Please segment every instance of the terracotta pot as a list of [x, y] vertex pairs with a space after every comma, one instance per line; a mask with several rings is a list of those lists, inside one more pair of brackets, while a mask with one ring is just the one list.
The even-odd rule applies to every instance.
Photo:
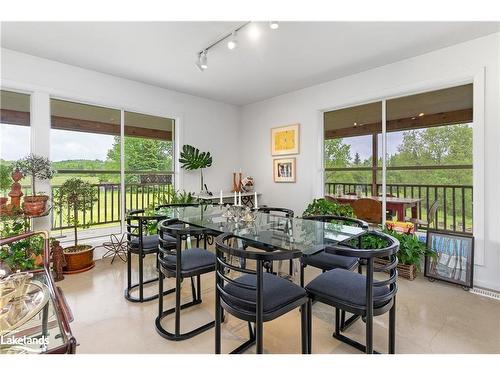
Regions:
[[45, 212], [46, 208], [46, 203], [49, 197], [45, 195], [39, 195], [35, 196], [28, 196], [24, 197], [24, 204], [23, 209], [26, 215], [31, 216], [35, 216], [40, 215]]
[[66, 262], [66, 266], [64, 268], [64, 273], [67, 274], [83, 272], [90, 269], [94, 266], [93, 256], [93, 252], [94, 248], [89, 245], [78, 245], [78, 251], [72, 251], [76, 248], [73, 246], [64, 249], [64, 254]]

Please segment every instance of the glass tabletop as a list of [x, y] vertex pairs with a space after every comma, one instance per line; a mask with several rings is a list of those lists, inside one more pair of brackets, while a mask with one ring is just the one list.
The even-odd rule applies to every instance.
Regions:
[[[238, 220], [233, 217], [227, 217], [227, 209], [220, 206], [210, 205], [201, 205], [197, 207], [187, 207], [163, 208], [157, 212], [158, 216], [167, 216], [171, 218], [176, 218], [186, 223], [206, 228], [220, 233], [227, 232], [233, 233], [237, 237], [253, 244], [258, 247], [259, 245], [268, 249], [300, 251], [305, 255], [310, 255], [322, 250], [327, 245], [337, 243], [357, 237], [366, 232], [362, 228], [334, 223], [327, 223], [297, 218], [289, 218], [255, 211], [250, 214], [255, 217], [253, 221]], [[240, 209], [243, 211], [241, 218], [243, 219], [245, 215], [244, 209]]]
[[[48, 282], [46, 272], [35, 272], [30, 282], [26, 296], [23, 302], [15, 309], [25, 315], [21, 325], [11, 330], [3, 331], [0, 335], [0, 353], [18, 354], [41, 353], [49, 352], [67, 344], [67, 338], [61, 326], [61, 322], [56, 313], [53, 296], [47, 286]], [[9, 318], [12, 324], [15, 321], [5, 315], [4, 319]], [[38, 306], [32, 301], [37, 301]]]

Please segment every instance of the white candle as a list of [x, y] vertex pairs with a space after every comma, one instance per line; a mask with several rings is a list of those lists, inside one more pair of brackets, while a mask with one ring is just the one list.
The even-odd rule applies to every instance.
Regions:
[[237, 194], [235, 190], [234, 192], [234, 204], [236, 207], [237, 203]]
[[220, 200], [219, 204], [222, 205], [223, 203], [223, 192], [221, 188], [220, 193]]
[[255, 209], [259, 209], [258, 208], [257, 194], [255, 191], [254, 193], [254, 205]]
[[238, 205], [241, 206], [242, 206], [241, 197], [241, 191], [239, 192], [239, 196]]

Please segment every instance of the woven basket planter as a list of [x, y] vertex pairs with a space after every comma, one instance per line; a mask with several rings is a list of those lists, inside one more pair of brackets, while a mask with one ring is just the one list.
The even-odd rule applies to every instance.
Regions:
[[[415, 279], [417, 276], [417, 267], [413, 264], [409, 265], [405, 264], [399, 264], [397, 265], [398, 275], [411, 281]], [[388, 264], [387, 260], [376, 258], [375, 257], [374, 262], [375, 264], [384, 265]]]

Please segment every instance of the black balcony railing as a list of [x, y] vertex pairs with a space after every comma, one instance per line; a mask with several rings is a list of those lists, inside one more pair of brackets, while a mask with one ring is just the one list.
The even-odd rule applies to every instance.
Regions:
[[[430, 206], [434, 201], [438, 200], [438, 209], [431, 227], [441, 230], [464, 233], [472, 233], [473, 229], [473, 186], [469, 185], [431, 185], [409, 184], [386, 184], [386, 193], [397, 197], [412, 198], [418, 198], [422, 200], [418, 203], [418, 212], [419, 218], [427, 222], [427, 213]], [[372, 184], [345, 183], [343, 182], [327, 182], [325, 185], [325, 194], [333, 195], [338, 194], [356, 193], [361, 190], [364, 195], [368, 196], [372, 196]], [[377, 194], [381, 194], [382, 188], [382, 184], [377, 184]]]

